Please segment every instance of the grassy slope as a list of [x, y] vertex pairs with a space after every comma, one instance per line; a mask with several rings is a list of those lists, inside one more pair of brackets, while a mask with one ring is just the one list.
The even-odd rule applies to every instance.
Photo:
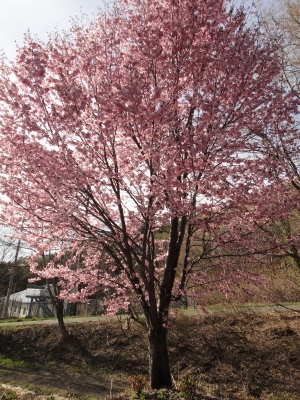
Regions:
[[[239, 400], [260, 398], [266, 400], [286, 400], [299, 399], [300, 387], [300, 314], [287, 312], [281, 313], [258, 314], [244, 311], [224, 314], [220, 313], [208, 316], [180, 316], [170, 324], [169, 340], [170, 358], [174, 380], [178, 382], [186, 375], [190, 375], [197, 381], [199, 394], [211, 395], [217, 398]], [[0, 382], [12, 382], [60, 390], [79, 398], [94, 397], [102, 397], [109, 394], [111, 384], [116, 393], [124, 391], [128, 386], [127, 380], [129, 375], [147, 374], [147, 342], [144, 332], [139, 326], [133, 325], [128, 329], [126, 322], [121, 323], [117, 320], [104, 323], [73, 324], [68, 327], [74, 336], [70, 342], [65, 342], [60, 339], [57, 327], [50, 325], [40, 325], [18, 328], [0, 328]]]

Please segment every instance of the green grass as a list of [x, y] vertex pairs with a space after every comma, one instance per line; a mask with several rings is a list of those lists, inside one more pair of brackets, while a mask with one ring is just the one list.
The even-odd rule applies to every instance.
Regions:
[[[0, 319], [0, 324], [7, 323], [23, 322], [25, 325], [27, 322], [34, 321], [54, 320], [57, 318], [55, 317], [32, 317], [29, 318], [16, 318]], [[72, 319], [86, 318], [97, 317], [102, 316], [102, 313], [101, 315], [83, 316], [68, 316], [64, 317], [65, 320]]]
[[[231, 309], [235, 311], [239, 309], [250, 309], [262, 307], [275, 307], [279, 305], [281, 305], [287, 307], [297, 306], [300, 305], [300, 302], [291, 302], [269, 303], [258, 302], [248, 303], [240, 303], [236, 302], [232, 303], [228, 302], [229, 303], [223, 302], [225, 303], [218, 303], [206, 305], [203, 305], [203, 309], [204, 308], [208, 311], [216, 311], [231, 310]], [[181, 312], [179, 313], [184, 313], [187, 311], [202, 311], [199, 305], [198, 304], [196, 309], [190, 306], [186, 309], [181, 308], [176, 310]]]
[[39, 321], [48, 320], [52, 319], [53, 320], [57, 318], [55, 317], [48, 318], [42, 317], [38, 318], [14, 318], [4, 319], [0, 319], [0, 324], [2, 323], [6, 323], [23, 322], [25, 324], [29, 321]]
[[9, 389], [7, 389], [4, 393], [2, 397], [3, 400], [16, 400], [18, 397], [17, 393], [13, 390]]
[[28, 383], [30, 384], [17, 384], [24, 388], [35, 393], [37, 395], [46, 395], [50, 397], [51, 397], [55, 394], [62, 394], [62, 391], [61, 391], [57, 389], [44, 387]]
[[22, 360], [15, 360], [7, 357], [0, 354], [0, 365], [4, 365], [12, 367], [25, 368], [36, 368], [34, 369], [40, 368], [43, 366], [39, 364], [35, 362], [36, 363], [32, 363]]

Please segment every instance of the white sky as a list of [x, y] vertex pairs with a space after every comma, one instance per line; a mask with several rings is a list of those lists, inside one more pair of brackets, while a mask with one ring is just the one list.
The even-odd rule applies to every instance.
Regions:
[[21, 46], [23, 42], [23, 35], [29, 30], [41, 40], [47, 42], [48, 32], [53, 32], [57, 27], [59, 31], [68, 29], [70, 25], [69, 21], [71, 16], [81, 15], [81, 11], [92, 17], [93, 12], [96, 15], [98, 7], [102, 5], [102, 0], [0, 0], [0, 49], [2, 49], [9, 60], [11, 60], [15, 57], [16, 43]]
[[[81, 11], [91, 17], [97, 13], [98, 7], [102, 6], [102, 0], [0, 0], [0, 51], [2, 49], [9, 60], [15, 59], [16, 43], [21, 46], [23, 42], [23, 35], [29, 30], [42, 41], [47, 41], [48, 37], [48, 32], [53, 32], [57, 28], [59, 31], [66, 30], [70, 27], [70, 17], [81, 16]], [[251, 4], [251, 0], [244, 1]], [[269, 0], [263, 0], [264, 3]]]

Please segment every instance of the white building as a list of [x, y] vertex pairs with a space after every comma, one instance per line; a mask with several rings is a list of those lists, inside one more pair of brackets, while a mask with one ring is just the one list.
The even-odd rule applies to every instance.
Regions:
[[[28, 316], [39, 317], [48, 317], [56, 315], [54, 311], [55, 308], [52, 304], [49, 295], [48, 290], [43, 287], [28, 287], [27, 289], [10, 295], [9, 303], [8, 304], [7, 315], [10, 317], [24, 318]], [[6, 300], [5, 297], [2, 302], [2, 306], [3, 308]]]

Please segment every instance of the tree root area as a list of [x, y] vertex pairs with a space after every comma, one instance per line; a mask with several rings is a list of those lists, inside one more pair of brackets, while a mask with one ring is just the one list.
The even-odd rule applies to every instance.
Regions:
[[[252, 312], [228, 312], [205, 316], [201, 315], [191, 317], [181, 314], [170, 321], [168, 342], [172, 375], [175, 390], [179, 388], [180, 381], [187, 375], [193, 379], [197, 388], [196, 399], [225, 399], [240, 400], [253, 399], [274, 400], [279, 398], [283, 400], [299, 399], [300, 387], [300, 314], [289, 312], [256, 313]], [[125, 320], [112, 320], [107, 322], [99, 322], [81, 323], [68, 325], [72, 335], [71, 341], [61, 340], [57, 325], [38, 325], [14, 328], [0, 328], [0, 383], [5, 384], [19, 385], [36, 393], [59, 394], [64, 397], [82, 399], [93, 398], [130, 398], [128, 376], [148, 373], [148, 345], [146, 335], [141, 326], [134, 324], [128, 325]], [[164, 397], [175, 398], [176, 390]], [[156, 399], [158, 395], [150, 391], [151, 397]], [[21, 361], [23, 367], [17, 366]]]

